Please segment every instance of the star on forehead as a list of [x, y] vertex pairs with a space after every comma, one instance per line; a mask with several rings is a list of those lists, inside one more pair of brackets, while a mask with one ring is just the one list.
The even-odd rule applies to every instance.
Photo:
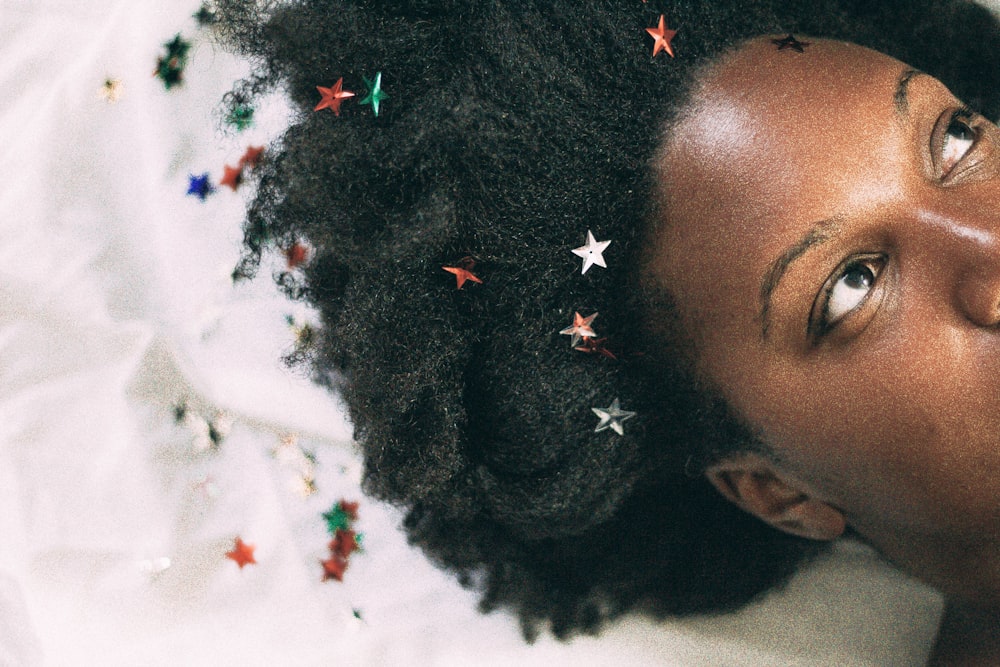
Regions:
[[795, 50], [800, 53], [804, 53], [804, 48], [810, 45], [810, 42], [801, 42], [795, 38], [792, 34], [788, 34], [785, 38], [779, 39], [772, 39], [771, 43], [776, 45], [778, 51], [789, 49]]
[[668, 29], [665, 23], [665, 16], [661, 14], [659, 18], [658, 26], [655, 28], [646, 28], [647, 33], [654, 38], [653, 52], [651, 56], [655, 57], [659, 52], [663, 51], [674, 58], [674, 52], [670, 43], [677, 31]]
[[336, 81], [333, 87], [316, 87], [322, 97], [321, 101], [314, 107], [314, 111], [318, 111], [323, 109], [328, 108], [338, 116], [340, 115], [340, 106], [344, 100], [355, 96], [354, 92], [343, 90], [343, 76]]
[[635, 416], [636, 412], [626, 411], [621, 409], [619, 399], [615, 398], [610, 406], [606, 408], [601, 408], [591, 407], [592, 411], [601, 419], [594, 432], [599, 432], [609, 428], [615, 431], [619, 435], [624, 435], [622, 423], [623, 422]]
[[595, 312], [588, 317], [584, 317], [575, 311], [573, 324], [559, 332], [562, 335], [572, 335], [571, 346], [577, 347], [582, 338], [591, 338], [596, 337], [596, 334], [590, 326], [599, 313]]
[[603, 255], [604, 250], [611, 244], [611, 240], [603, 241], [596, 241], [591, 231], [588, 228], [587, 237], [587, 241], [585, 245], [572, 250], [573, 254], [583, 258], [582, 270], [581, 273], [585, 274], [591, 266], [596, 265], [603, 268], [607, 268]]

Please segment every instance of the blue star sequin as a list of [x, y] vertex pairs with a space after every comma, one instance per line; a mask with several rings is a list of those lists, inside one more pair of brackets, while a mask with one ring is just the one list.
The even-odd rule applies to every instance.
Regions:
[[214, 193], [215, 189], [209, 181], [209, 175], [207, 172], [197, 176], [193, 175], [189, 175], [189, 187], [186, 194], [196, 196], [204, 202], [208, 195]]

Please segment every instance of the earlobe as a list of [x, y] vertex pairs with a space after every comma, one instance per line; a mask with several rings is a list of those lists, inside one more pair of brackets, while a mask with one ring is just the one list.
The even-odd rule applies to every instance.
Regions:
[[746, 455], [729, 459], [709, 467], [705, 474], [708, 479], [723, 496], [745, 511], [756, 516], [774, 527], [791, 534], [815, 540], [832, 540], [842, 535], [846, 527], [846, 520], [842, 512], [829, 504], [805, 493], [795, 485], [786, 481], [763, 459], [755, 455]]

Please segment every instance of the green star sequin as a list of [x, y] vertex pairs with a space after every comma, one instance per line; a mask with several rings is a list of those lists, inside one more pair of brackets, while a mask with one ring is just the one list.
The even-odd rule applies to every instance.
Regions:
[[377, 118], [381, 101], [389, 97], [381, 88], [381, 72], [378, 72], [373, 82], [366, 78], [363, 78], [365, 84], [369, 89], [367, 94], [359, 103], [365, 105], [370, 104], [373, 108], [374, 113]]
[[253, 124], [254, 109], [250, 105], [239, 104], [230, 111], [226, 118], [226, 122], [237, 129], [237, 131], [243, 131]]

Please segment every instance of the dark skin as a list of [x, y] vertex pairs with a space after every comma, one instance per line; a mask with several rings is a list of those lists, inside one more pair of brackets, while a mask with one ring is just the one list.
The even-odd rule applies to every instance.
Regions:
[[693, 339], [701, 372], [772, 449], [775, 455], [736, 454], [708, 469], [709, 480], [729, 499], [780, 529], [814, 539], [835, 539], [849, 526], [899, 567], [944, 592], [949, 607], [934, 658], [937, 664], [1000, 664], [997, 630], [1000, 606], [1000, 130], [967, 109], [941, 83], [887, 56], [850, 44], [813, 39], [803, 53], [778, 49], [765, 37], [746, 44], [707, 72], [687, 111], [669, 130], [660, 155], [664, 220], [651, 247], [651, 270], [677, 301], [682, 323]]

